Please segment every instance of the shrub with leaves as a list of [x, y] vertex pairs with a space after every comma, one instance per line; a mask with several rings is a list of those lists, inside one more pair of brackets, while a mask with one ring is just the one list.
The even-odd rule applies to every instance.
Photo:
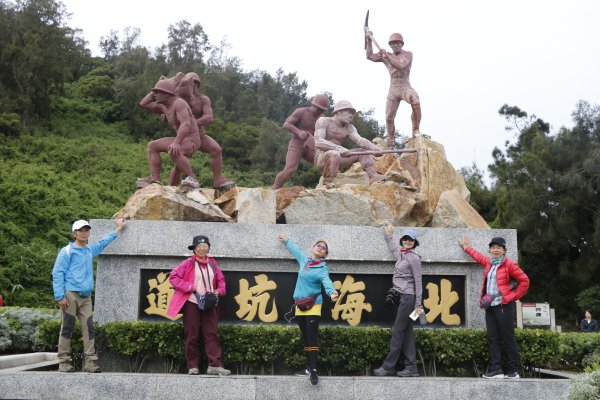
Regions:
[[581, 374], [573, 378], [567, 398], [567, 400], [595, 400], [600, 399], [600, 370], [597, 370], [590, 373]]
[[43, 347], [43, 343], [38, 336], [38, 326], [40, 321], [49, 320], [56, 320], [60, 315], [58, 310], [48, 309], [32, 309], [20, 307], [2, 307], [0, 310], [0, 353], [8, 353], [29, 352], [36, 351]]

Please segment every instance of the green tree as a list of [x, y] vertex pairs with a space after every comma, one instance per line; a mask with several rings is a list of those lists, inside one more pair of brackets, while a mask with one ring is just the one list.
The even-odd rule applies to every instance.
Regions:
[[463, 167], [458, 171], [464, 180], [467, 187], [471, 194], [470, 201], [471, 206], [485, 219], [488, 224], [493, 225], [497, 215], [496, 210], [496, 196], [494, 191], [488, 188], [484, 181], [483, 171], [479, 169], [474, 162], [470, 167]]
[[5, 1], [0, 2], [0, 14], [2, 18], [2, 27], [0, 31], [0, 86], [2, 90], [1, 96], [5, 98], [2, 103], [9, 106], [8, 111], [13, 111], [21, 115], [25, 121], [32, 116], [48, 116], [50, 108], [50, 95], [61, 93], [64, 82], [78, 78], [90, 56], [89, 52], [85, 47], [85, 42], [79, 37], [80, 31], [69, 28], [65, 23], [68, 14], [63, 4], [52, 0], [18, 0], [15, 5]]
[[515, 107], [504, 106], [499, 110], [519, 133], [515, 144], [507, 143], [505, 151], [495, 149], [493, 154], [495, 161], [489, 168], [496, 179], [497, 207], [497, 226], [517, 229], [522, 263], [533, 282], [528, 298], [539, 301], [548, 301], [557, 308], [560, 316], [579, 314], [573, 298], [588, 285], [589, 281], [600, 272], [600, 220], [598, 211], [600, 182], [600, 108], [581, 101], [573, 114], [574, 127], [570, 129], [562, 127], [554, 137], [549, 134], [549, 124]]

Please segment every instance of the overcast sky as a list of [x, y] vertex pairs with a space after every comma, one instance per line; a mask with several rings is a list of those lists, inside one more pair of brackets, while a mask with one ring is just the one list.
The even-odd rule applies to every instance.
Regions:
[[[562, 126], [572, 127], [571, 115], [579, 99], [600, 105], [600, 0], [507, 0], [503, 1], [457, 0], [406, 1], [372, 0], [363, 3], [335, 0], [290, 2], [271, 0], [202, 2], [189, 0], [172, 1], [61, 0], [72, 15], [68, 26], [81, 29], [94, 55], [101, 55], [98, 49], [99, 38], [116, 29], [122, 37], [124, 27], [140, 28], [140, 44], [152, 49], [167, 42], [168, 26], [184, 19], [201, 25], [212, 43], [218, 45], [224, 38], [231, 46], [227, 55], [239, 57], [245, 71], [259, 69], [274, 74], [279, 67], [287, 73], [296, 72], [300, 80], [308, 82], [308, 96], [325, 91], [332, 93], [335, 101], [348, 100], [359, 110], [374, 109], [376, 120], [385, 125], [385, 99], [389, 83], [389, 74], [383, 64], [371, 62], [365, 59], [363, 25], [366, 12], [370, 8], [369, 25], [377, 42], [386, 48], [390, 33], [399, 32], [404, 36], [405, 49], [412, 51], [414, 56], [410, 81], [420, 96], [423, 116], [420, 130], [445, 147], [447, 158], [456, 169], [476, 163], [484, 171], [492, 161], [491, 152], [495, 146], [503, 148], [505, 141], [514, 139], [514, 133], [504, 131], [505, 121], [496, 111], [504, 104], [515, 105], [551, 124], [553, 134]], [[402, 136], [411, 135], [410, 106], [403, 102], [396, 118], [396, 126]]]

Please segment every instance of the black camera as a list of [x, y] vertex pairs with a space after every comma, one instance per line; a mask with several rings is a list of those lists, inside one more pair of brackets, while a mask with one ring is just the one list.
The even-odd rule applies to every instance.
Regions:
[[396, 306], [399, 304], [400, 300], [400, 292], [399, 292], [393, 288], [390, 288], [387, 293], [386, 298], [385, 300], [388, 305]]

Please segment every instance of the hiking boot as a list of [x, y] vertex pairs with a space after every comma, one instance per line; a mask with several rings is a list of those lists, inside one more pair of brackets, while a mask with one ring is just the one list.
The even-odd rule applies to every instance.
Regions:
[[309, 380], [311, 384], [312, 385], [317, 385], [318, 383], [318, 378], [317, 371], [316, 369], [310, 369]]
[[74, 369], [73, 365], [68, 362], [60, 362], [59, 365], [58, 371], [61, 372], [67, 372], [65, 373], [75, 372], [75, 367]]
[[187, 177], [181, 181], [181, 185], [184, 186], [188, 186], [192, 188], [196, 189], [200, 187], [199, 183], [195, 178], [189, 176]]
[[392, 376], [396, 374], [396, 372], [394, 371], [390, 371], [383, 368], [383, 366], [374, 370], [373, 373], [376, 376]]
[[398, 371], [396, 375], [399, 377], [419, 377], [419, 375], [418, 370], [414, 369], [405, 368], [404, 370]]
[[295, 373], [295, 376], [306, 377], [308, 377], [310, 374], [308, 367], [303, 368], [305, 369], [300, 370]]
[[84, 369], [85, 372], [94, 373], [99, 373], [101, 372], [101, 368], [98, 366], [96, 361], [94, 360], [90, 360], [92, 361], [88, 361], [86, 366]]
[[490, 379], [503, 379], [504, 377], [502, 370], [496, 370], [498, 371], [493, 371], [484, 373], [482, 376], [483, 378]]
[[514, 371], [516, 372], [511, 372], [505, 375], [504, 374], [504, 378], [509, 379], [520, 379], [518, 372]]
[[188, 374], [191, 375], [199, 375], [199, 368], [191, 368], [188, 370]]
[[231, 374], [231, 371], [224, 368], [225, 367], [220, 366], [216, 367], [210, 366], [208, 366], [207, 371], [207, 375], [212, 375], [227, 376]]

